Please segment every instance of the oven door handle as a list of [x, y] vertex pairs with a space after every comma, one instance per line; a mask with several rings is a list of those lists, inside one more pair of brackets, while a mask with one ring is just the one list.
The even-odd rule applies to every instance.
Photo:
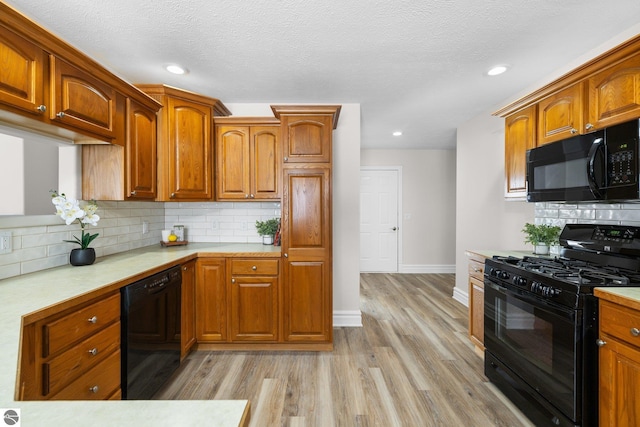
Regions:
[[485, 288], [489, 287], [504, 296], [509, 295], [524, 302], [532, 304], [537, 304], [537, 306], [543, 305], [545, 310], [554, 313], [559, 316], [573, 321], [575, 318], [575, 310], [557, 304], [550, 300], [542, 298], [531, 292], [521, 289], [514, 291], [491, 280], [488, 279], [484, 281]]
[[[587, 159], [588, 159], [587, 166], [587, 177], [589, 188], [594, 197], [599, 200], [604, 198], [603, 189], [598, 186], [596, 174], [595, 170], [596, 168], [596, 159], [599, 152], [604, 150], [603, 138], [596, 138], [593, 142], [590, 148]], [[602, 157], [606, 159], [606, 155]]]

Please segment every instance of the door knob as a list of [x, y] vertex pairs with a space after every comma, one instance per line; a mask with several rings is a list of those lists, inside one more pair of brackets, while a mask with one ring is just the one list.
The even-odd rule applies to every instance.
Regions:
[[394, 231], [397, 231], [398, 228], [396, 227], [392, 227], [393, 232]]

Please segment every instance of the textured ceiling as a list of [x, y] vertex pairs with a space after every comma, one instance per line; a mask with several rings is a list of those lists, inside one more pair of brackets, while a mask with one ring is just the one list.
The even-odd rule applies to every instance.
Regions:
[[[90, 56], [121, 77], [133, 83], [164, 83], [218, 98], [225, 103], [361, 103], [363, 148], [454, 148], [456, 127], [470, 118], [497, 107], [561, 67], [640, 22], [640, 0], [435, 0], [427, 1], [405, 0], [252, 0], [223, 1], [201, 0], [120, 0], [98, 1], [76, 0], [6, 0], [8, 4]], [[168, 63], [181, 63], [191, 71], [187, 76], [171, 76], [162, 67]], [[488, 68], [501, 62], [512, 66], [507, 74], [492, 78], [483, 75]], [[390, 135], [396, 129], [405, 133], [399, 138]]]

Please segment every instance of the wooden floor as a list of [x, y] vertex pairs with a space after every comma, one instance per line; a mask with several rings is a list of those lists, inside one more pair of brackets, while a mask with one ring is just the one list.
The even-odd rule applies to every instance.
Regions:
[[252, 405], [251, 426], [407, 426], [411, 427], [434, 426], [533, 426], [483, 375], [483, 359], [476, 353], [467, 336], [467, 309], [451, 298], [454, 282], [454, 274], [361, 274], [361, 306], [364, 328], [335, 328], [334, 333], [334, 352], [218, 352], [198, 351], [190, 354], [172, 380], [155, 397], [159, 399], [249, 399]]

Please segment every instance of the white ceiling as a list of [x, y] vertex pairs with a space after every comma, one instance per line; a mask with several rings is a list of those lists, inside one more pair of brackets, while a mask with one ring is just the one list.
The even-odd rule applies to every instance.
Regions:
[[[474, 116], [498, 107], [553, 72], [640, 22], [640, 0], [337, 0], [107, 0], [5, 0], [10, 5], [131, 83], [163, 83], [208, 95], [227, 103], [361, 103], [362, 148], [454, 148], [456, 127]], [[191, 71], [185, 76], [172, 76], [162, 68], [167, 63], [181, 63]], [[505, 63], [511, 66], [507, 74], [490, 78], [484, 74], [492, 65]], [[405, 132], [400, 138], [390, 135], [395, 129]]]

